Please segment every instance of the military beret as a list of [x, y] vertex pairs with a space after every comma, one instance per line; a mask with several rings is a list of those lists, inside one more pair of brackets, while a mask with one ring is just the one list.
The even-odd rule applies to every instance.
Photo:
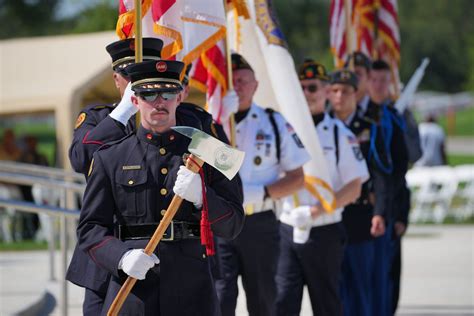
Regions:
[[354, 66], [358, 66], [363, 67], [367, 70], [370, 70], [372, 65], [371, 59], [366, 55], [362, 52], [356, 51], [349, 55], [347, 60], [344, 66], [346, 68], [348, 67], [351, 60], [353, 59], [354, 65]]
[[232, 65], [232, 69], [233, 71], [243, 69], [248, 69], [252, 71], [254, 70], [252, 68], [245, 59], [241, 55], [236, 53], [232, 53], [231, 58]]
[[311, 59], [306, 59], [302, 65], [300, 67], [298, 71], [298, 76], [300, 80], [311, 79], [318, 79], [324, 81], [328, 81], [329, 77], [325, 68], [322, 64], [318, 63]]
[[[127, 66], [135, 62], [135, 45], [134, 38], [130, 38], [128, 39], [120, 40], [112, 43], [105, 47], [112, 59], [112, 67], [114, 71], [121, 71]], [[161, 60], [161, 52], [163, 45], [163, 41], [157, 38], [143, 38], [142, 45], [143, 57], [143, 61], [150, 60]]]
[[358, 82], [357, 76], [354, 72], [344, 69], [343, 70], [339, 70], [332, 73], [331, 75], [330, 84], [344, 84], [353, 86], [355, 90], [357, 90]]
[[157, 61], [151, 60], [153, 61], [146, 61], [129, 65], [125, 70], [131, 78], [131, 82], [132, 90], [136, 92], [149, 92], [153, 91], [170, 92], [182, 90], [182, 84], [180, 80], [180, 75], [184, 67], [184, 63], [177, 61], [161, 60]]

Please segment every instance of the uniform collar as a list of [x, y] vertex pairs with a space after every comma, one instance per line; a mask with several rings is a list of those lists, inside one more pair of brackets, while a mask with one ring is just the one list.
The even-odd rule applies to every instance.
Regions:
[[140, 140], [153, 145], [160, 147], [166, 146], [176, 141], [180, 136], [180, 135], [172, 130], [162, 133], [154, 133], [151, 131], [146, 129], [142, 126], [140, 126], [137, 132], [137, 136]]

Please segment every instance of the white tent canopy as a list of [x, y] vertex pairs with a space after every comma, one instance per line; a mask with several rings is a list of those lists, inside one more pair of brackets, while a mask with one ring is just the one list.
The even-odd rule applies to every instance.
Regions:
[[110, 58], [105, 49], [106, 45], [118, 39], [113, 31], [87, 34], [16, 39], [0, 41], [0, 115], [23, 114], [39, 112], [54, 112], [55, 118], [60, 163], [67, 168], [67, 150], [72, 138], [73, 125], [80, 108], [89, 102], [110, 100], [118, 97], [111, 79]]

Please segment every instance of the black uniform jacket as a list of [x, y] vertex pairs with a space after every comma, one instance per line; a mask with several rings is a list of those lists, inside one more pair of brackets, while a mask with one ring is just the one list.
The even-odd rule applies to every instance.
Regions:
[[[190, 142], [188, 138], [172, 131], [161, 134], [154, 134], [140, 127], [137, 132], [109, 146], [105, 146], [95, 153], [85, 194], [78, 230], [78, 242], [81, 250], [88, 253], [95, 263], [113, 275], [106, 300], [105, 307], [109, 306], [125, 276], [118, 268], [119, 261], [125, 252], [131, 249], [145, 247], [149, 239], [121, 240], [117, 237], [119, 225], [127, 225], [159, 223], [173, 196], [173, 188], [179, 166], [184, 164], [183, 157]], [[129, 309], [138, 315], [160, 315], [218, 315], [218, 306], [208, 260], [199, 239], [187, 239], [175, 241], [162, 241], [155, 252], [162, 262], [148, 272], [146, 280], [138, 282], [124, 306], [124, 311]], [[211, 227], [216, 236], [230, 239], [235, 237], [241, 230], [244, 218], [242, 188], [239, 176], [230, 181], [212, 167], [205, 165], [204, 174]], [[176, 215], [174, 220], [199, 224], [201, 213], [190, 202], [184, 201]], [[177, 124], [203, 129], [200, 119], [190, 113], [177, 113]]]
[[103, 145], [107, 143], [119, 140], [132, 132], [135, 126], [135, 115], [131, 118], [126, 126], [110, 117], [109, 115], [116, 105], [94, 105], [86, 108], [80, 112], [76, 122], [76, 127], [74, 131], [72, 144], [69, 149], [69, 158], [73, 169], [77, 172], [87, 175], [93, 154]]

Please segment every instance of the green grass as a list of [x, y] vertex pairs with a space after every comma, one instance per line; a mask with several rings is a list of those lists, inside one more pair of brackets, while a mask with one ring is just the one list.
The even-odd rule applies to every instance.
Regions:
[[447, 159], [450, 166], [454, 166], [466, 164], [474, 164], [474, 156], [466, 155], [448, 155]]
[[26, 241], [22, 241], [9, 243], [0, 242], [0, 252], [11, 251], [23, 251], [40, 250], [44, 250], [48, 249], [48, 246], [46, 241], [36, 242], [37, 241], [28, 240], [24, 240]]
[[[462, 110], [455, 113], [455, 122], [454, 129], [450, 135], [448, 136], [474, 136], [474, 107], [470, 107]], [[444, 117], [440, 117], [439, 122], [447, 133], [447, 134], [452, 131], [448, 131], [447, 120], [447, 116], [442, 116]]]

